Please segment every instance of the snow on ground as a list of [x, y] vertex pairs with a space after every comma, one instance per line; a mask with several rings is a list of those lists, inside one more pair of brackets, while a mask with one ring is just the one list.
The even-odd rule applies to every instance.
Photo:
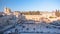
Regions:
[[60, 29], [55, 28], [51, 27], [46, 27], [51, 25], [46, 24], [40, 24], [42, 23], [38, 24], [29, 24], [25, 23], [27, 24], [20, 24], [16, 25], [16, 27], [5, 32], [12, 31], [10, 32], [15, 32], [15, 29], [18, 29], [18, 32], [22, 34], [40, 34], [38, 33], [45, 34], [55, 34], [60, 33]]

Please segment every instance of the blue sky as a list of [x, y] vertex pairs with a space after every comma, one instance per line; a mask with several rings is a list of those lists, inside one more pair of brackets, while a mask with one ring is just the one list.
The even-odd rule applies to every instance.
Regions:
[[4, 7], [8, 7], [9, 8], [13, 11], [31, 11], [29, 10], [34, 11], [35, 9], [35, 11], [39, 10], [40, 11], [49, 11], [57, 9], [60, 9], [60, 0], [0, 0], [0, 11], [3, 11]]

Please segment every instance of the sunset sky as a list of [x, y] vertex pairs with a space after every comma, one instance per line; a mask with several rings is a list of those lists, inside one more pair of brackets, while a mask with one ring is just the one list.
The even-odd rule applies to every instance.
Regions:
[[38, 11], [36, 10], [43, 11], [51, 11], [56, 9], [60, 9], [60, 0], [0, 0], [0, 11], [3, 11], [4, 7], [8, 7], [9, 8], [13, 11]]

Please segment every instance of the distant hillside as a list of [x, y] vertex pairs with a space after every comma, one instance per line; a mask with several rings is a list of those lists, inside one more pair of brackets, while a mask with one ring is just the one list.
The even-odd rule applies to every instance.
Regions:
[[22, 14], [27, 15], [40, 15], [40, 12], [38, 11], [30, 11], [28, 12], [22, 12]]

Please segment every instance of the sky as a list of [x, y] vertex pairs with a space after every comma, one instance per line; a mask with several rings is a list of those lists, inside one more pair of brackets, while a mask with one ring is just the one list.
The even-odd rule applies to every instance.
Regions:
[[60, 9], [60, 0], [0, 0], [0, 11], [3, 11], [4, 7], [10, 8], [12, 11], [50, 11], [58, 9]]

